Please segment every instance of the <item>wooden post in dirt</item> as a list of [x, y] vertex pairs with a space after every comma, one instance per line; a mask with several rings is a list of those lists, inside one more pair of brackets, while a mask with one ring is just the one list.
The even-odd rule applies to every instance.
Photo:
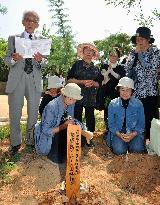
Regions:
[[67, 130], [67, 159], [66, 178], [66, 196], [68, 197], [69, 201], [75, 200], [78, 197], [80, 197], [80, 165], [81, 147], [81, 130], [80, 126], [76, 125], [73, 125], [69, 124]]

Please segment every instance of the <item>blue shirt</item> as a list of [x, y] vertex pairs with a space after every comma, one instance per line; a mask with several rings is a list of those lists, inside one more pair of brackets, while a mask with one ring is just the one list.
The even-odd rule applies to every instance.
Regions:
[[58, 126], [59, 126], [63, 114], [67, 109], [68, 114], [73, 117], [74, 115], [74, 105], [69, 105], [65, 110], [61, 95], [60, 96], [56, 98], [48, 103], [48, 104], [45, 108], [42, 115], [42, 119], [40, 123], [35, 125], [35, 145], [36, 151], [38, 154], [47, 155], [49, 152], [51, 148], [52, 142], [52, 137], [54, 137], [53, 127], [54, 128]]
[[[74, 104], [68, 106], [66, 110], [65, 108], [62, 100], [62, 96], [60, 94], [60, 96], [54, 99], [47, 104], [42, 114], [42, 118], [41, 122], [36, 124], [35, 126], [35, 130], [34, 134], [35, 138], [35, 144], [36, 152], [41, 155], [48, 155], [49, 151], [50, 153], [52, 142], [52, 136], [53, 138], [55, 134], [52, 129], [60, 125], [61, 119], [65, 111], [67, 111], [68, 115], [72, 117], [73, 119], [74, 115]], [[82, 124], [82, 123], [75, 119], [74, 122], [82, 128], [80, 129], [87, 130], [86, 126]]]
[[[126, 113], [126, 133], [129, 133], [135, 131], [137, 132], [137, 136], [138, 135], [144, 136], [142, 134], [144, 131], [145, 123], [144, 110], [143, 105], [140, 100], [135, 98], [136, 97], [131, 97], [129, 101], [128, 108], [127, 106]], [[110, 131], [112, 135], [116, 135], [116, 132], [122, 130], [122, 128], [125, 116], [125, 109], [122, 104], [122, 101], [120, 97], [118, 97], [110, 102], [108, 109], [108, 121], [109, 131]]]

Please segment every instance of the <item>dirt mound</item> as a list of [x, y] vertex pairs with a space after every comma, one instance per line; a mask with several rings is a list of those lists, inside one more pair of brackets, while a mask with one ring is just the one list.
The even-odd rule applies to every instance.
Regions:
[[[82, 149], [81, 164], [81, 178], [87, 181], [87, 191], [81, 192], [80, 199], [77, 200], [76, 205], [96, 205], [100, 204], [107, 205], [139, 205], [143, 204], [148, 205], [160, 205], [160, 162], [158, 156], [153, 156], [137, 154], [130, 154], [123, 156], [116, 156], [107, 148], [102, 139], [102, 135], [95, 138], [95, 148], [92, 150]], [[12, 183], [8, 184], [3, 184], [0, 189], [0, 205], [49, 205], [54, 204], [56, 205], [65, 204], [66, 200], [65, 193], [60, 190], [61, 183], [65, 178], [65, 165], [57, 166], [45, 157], [40, 157], [32, 153], [33, 154], [26, 154], [17, 164], [17, 169], [10, 173], [13, 179]]]

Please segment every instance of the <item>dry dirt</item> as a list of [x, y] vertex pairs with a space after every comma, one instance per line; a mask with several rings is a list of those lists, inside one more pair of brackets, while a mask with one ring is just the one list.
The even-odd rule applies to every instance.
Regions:
[[[95, 134], [94, 140], [96, 147], [92, 150], [82, 149], [81, 162], [81, 179], [86, 180], [88, 186], [86, 191], [81, 193], [79, 201], [77, 204], [82, 205], [160, 205], [160, 160], [158, 156], [153, 156], [138, 154], [129, 154], [126, 156], [115, 156], [104, 143], [101, 132]], [[34, 153], [30, 154], [26, 154], [18, 161], [16, 170], [12, 171], [10, 174], [12, 181], [8, 184], [0, 182], [0, 205], [52, 205], [50, 204], [61, 205], [66, 203], [65, 193], [60, 190], [61, 182], [65, 180], [65, 165], [58, 166], [50, 161], [45, 157], [38, 156]], [[0, 119], [8, 118], [8, 113], [7, 96], [0, 95]], [[22, 118], [26, 118], [27, 114], [26, 109], [26, 102], [25, 100], [22, 114]], [[8, 147], [8, 142], [3, 142], [0, 146], [4, 152]], [[0, 152], [0, 158], [4, 154]]]
[[[86, 191], [81, 192], [80, 198], [76, 204], [87, 205], [154, 205], [160, 205], [160, 159], [156, 156], [150, 156], [146, 154], [130, 154], [123, 156], [115, 156], [105, 145], [103, 141], [102, 133], [96, 133], [94, 140], [96, 147], [92, 150], [82, 149], [81, 164], [81, 179], [86, 180], [88, 185]], [[60, 189], [61, 183], [65, 178], [65, 165], [58, 166], [50, 161], [45, 157], [40, 157], [33, 153], [31, 154], [25, 154], [17, 164], [17, 169], [11, 172], [12, 182], [8, 184], [0, 183], [0, 205], [49, 205], [53, 204], [58, 205], [66, 204], [65, 194]], [[8, 144], [2, 144], [3, 148], [7, 148]]]

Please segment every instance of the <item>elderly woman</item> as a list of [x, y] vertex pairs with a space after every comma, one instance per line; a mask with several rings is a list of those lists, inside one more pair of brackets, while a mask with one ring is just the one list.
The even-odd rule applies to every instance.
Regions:
[[76, 100], [80, 100], [82, 99], [80, 87], [76, 84], [74, 83], [70, 83], [65, 86], [65, 87], [61, 89], [61, 95], [50, 102], [48, 104], [43, 111], [41, 123], [36, 125], [35, 130], [35, 144], [36, 152], [41, 155], [48, 155], [49, 159], [50, 159], [54, 162], [58, 163], [62, 163], [64, 162], [66, 158], [67, 146], [67, 128], [68, 124], [76, 124], [80, 125], [82, 129], [87, 131], [86, 127], [81, 123], [74, 119], [74, 105], [76, 101]]
[[125, 154], [128, 152], [126, 151], [131, 152], [140, 153], [144, 152], [144, 127], [145, 123], [144, 116], [144, 110], [141, 101], [132, 96], [132, 95], [134, 88], [134, 84], [133, 80], [127, 77], [124, 77], [120, 79], [118, 84], [116, 88], [118, 91], [120, 95], [120, 97], [116, 98], [110, 102], [108, 109], [108, 125], [109, 129], [108, 134], [106, 137], [106, 141], [108, 146], [112, 149], [114, 153], [118, 155]]
[[150, 132], [151, 122], [156, 113], [158, 89], [158, 69], [160, 66], [160, 51], [157, 47], [153, 46], [154, 40], [155, 40], [151, 34], [151, 30], [149, 28], [145, 27], [140, 27], [136, 30], [136, 34], [131, 37], [131, 42], [135, 45], [135, 49], [131, 51], [126, 64], [126, 68], [127, 76], [133, 79], [135, 84], [135, 89], [134, 96], [139, 99], [140, 99], [144, 106], [145, 118], [146, 139], [150, 139]]
[[[82, 122], [82, 116], [83, 108], [85, 109], [85, 113], [86, 125], [89, 131], [94, 132], [95, 130], [95, 122], [94, 109], [96, 105], [96, 101], [97, 89], [101, 83], [102, 79], [101, 74], [98, 68], [94, 66], [93, 60], [98, 60], [99, 56], [99, 53], [97, 49], [94, 45], [87, 43], [83, 43], [78, 46], [77, 51], [78, 56], [83, 60], [77, 60], [69, 71], [67, 78], [68, 82], [76, 83], [77, 84], [81, 87], [83, 99], [79, 101], [76, 102], [75, 107], [75, 118]], [[93, 147], [94, 145], [92, 141], [89, 145], [87, 143], [88, 147]]]

